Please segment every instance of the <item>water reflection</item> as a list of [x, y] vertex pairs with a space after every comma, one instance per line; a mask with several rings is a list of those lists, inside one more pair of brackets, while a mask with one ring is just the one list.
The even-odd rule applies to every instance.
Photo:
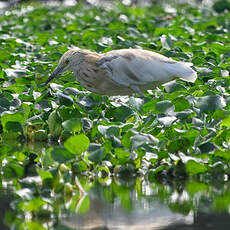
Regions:
[[10, 202], [12, 202], [12, 194], [9, 192], [5, 190], [0, 190], [0, 202], [1, 206], [0, 211], [0, 229], [2, 230], [6, 230], [10, 229], [4, 224], [4, 218], [8, 211], [9, 211], [10, 207]]
[[[143, 182], [138, 192], [137, 184], [130, 187], [121, 186], [117, 187], [116, 183], [112, 182], [109, 186], [104, 186], [98, 183], [91, 187], [90, 191], [77, 202], [76, 208], [75, 212], [70, 212], [67, 205], [62, 209], [62, 213], [59, 220], [61, 224], [70, 228], [82, 230], [89, 229], [103, 229], [118, 230], [122, 229], [135, 230], [143, 228], [147, 230], [167, 230], [186, 229], [190, 230], [207, 229], [227, 229], [230, 225], [229, 213], [226, 211], [219, 212], [214, 209], [216, 202], [220, 202], [218, 195], [212, 197], [207, 189], [203, 194], [200, 190], [195, 197], [184, 190], [180, 192], [174, 188], [169, 186], [164, 186], [153, 183]], [[83, 208], [84, 212], [80, 211], [82, 204], [88, 205], [88, 211], [86, 207]]]

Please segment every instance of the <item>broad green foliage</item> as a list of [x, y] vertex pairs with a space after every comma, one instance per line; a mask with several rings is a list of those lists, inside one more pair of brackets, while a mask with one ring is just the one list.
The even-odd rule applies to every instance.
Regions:
[[[10, 189], [15, 198], [11, 206], [13, 211], [5, 213], [5, 221], [9, 227], [20, 229], [46, 229], [53, 225], [55, 229], [70, 229], [60, 224], [57, 219], [64, 213], [73, 212], [82, 215], [90, 210], [92, 200], [89, 195], [81, 195], [78, 182], [87, 193], [96, 188], [99, 182], [105, 201], [111, 204], [115, 200], [122, 205], [123, 209], [129, 211], [133, 210], [133, 198], [142, 201], [144, 197], [149, 201], [157, 198], [161, 202], [168, 205], [172, 211], [185, 214], [197, 209], [198, 202], [202, 206], [203, 196], [207, 196], [213, 210], [225, 211], [229, 209], [229, 186], [226, 181], [223, 191], [219, 191], [220, 186], [210, 186], [209, 181], [215, 179], [222, 184], [229, 177], [230, 149], [230, 27], [229, 23], [230, 13], [214, 6], [215, 11], [209, 7], [174, 6], [174, 12], [170, 13], [159, 5], [144, 8], [123, 6], [115, 4], [109, 9], [99, 8], [78, 4], [72, 7], [56, 7], [33, 4], [7, 10], [0, 15], [0, 167], [0, 189]], [[103, 52], [123, 48], [141, 48], [156, 51], [174, 59], [193, 63], [198, 73], [198, 79], [194, 84], [181, 81], [171, 82], [153, 91], [145, 92], [145, 99], [134, 96], [128, 97], [109, 97], [93, 94], [82, 88], [71, 73], [67, 72], [46, 87], [42, 85], [56, 66], [61, 55], [72, 46]], [[87, 179], [80, 177], [83, 173]], [[189, 178], [193, 179], [185, 182]]]
[[[42, 182], [50, 184], [58, 192], [64, 187], [56, 182], [64, 176], [59, 171], [68, 170], [74, 174], [85, 173], [92, 175], [135, 175], [140, 174], [150, 178], [165, 176], [195, 176], [199, 174], [229, 174], [230, 122], [230, 79], [229, 75], [230, 57], [230, 39], [229, 12], [215, 13], [212, 8], [193, 7], [186, 5], [176, 7], [174, 13], [168, 13], [159, 5], [147, 8], [131, 7], [115, 4], [110, 10], [78, 4], [73, 7], [54, 7], [34, 4], [7, 10], [0, 17], [0, 42], [0, 115], [1, 169], [3, 178], [22, 178], [30, 174], [30, 170], [41, 177]], [[72, 73], [67, 72], [47, 86], [42, 85], [56, 66], [60, 57], [68, 48], [74, 45], [99, 52], [123, 48], [141, 48], [156, 51], [174, 59], [193, 63], [198, 73], [198, 79], [194, 84], [181, 81], [171, 82], [153, 91], [145, 92], [145, 99], [134, 96], [129, 97], [110, 97], [97, 95], [86, 91], [76, 82]], [[39, 154], [34, 151], [13, 151], [11, 146], [5, 145], [8, 141], [27, 143], [41, 142], [43, 146], [47, 142], [55, 144]], [[33, 204], [28, 203], [23, 209], [29, 210]], [[43, 205], [44, 201], [36, 200], [39, 205]], [[66, 179], [70, 183], [70, 175]], [[46, 174], [47, 169], [51, 174]]]

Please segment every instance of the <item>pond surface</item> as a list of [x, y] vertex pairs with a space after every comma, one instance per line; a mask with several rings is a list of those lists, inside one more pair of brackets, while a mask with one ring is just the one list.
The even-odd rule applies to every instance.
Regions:
[[[124, 230], [122, 229], [138, 230], [143, 228], [147, 230], [176, 230], [181, 229], [185, 230], [210, 229], [229, 229], [230, 225], [229, 207], [230, 203], [230, 195], [229, 182], [212, 185], [202, 182], [192, 181], [184, 182], [172, 181], [169, 183], [149, 182], [139, 178], [135, 179], [124, 180], [116, 178], [112, 179], [89, 179], [76, 177], [77, 188], [82, 188], [82, 190], [71, 190], [72, 195], [69, 194], [68, 187], [65, 187], [63, 195], [58, 194], [53, 191], [45, 190], [39, 195], [39, 191], [33, 192], [34, 188], [25, 188], [26, 181], [24, 180], [21, 184], [23, 188], [17, 190], [13, 196], [11, 191], [2, 190], [0, 198], [1, 200], [1, 220], [6, 224], [0, 223], [0, 230], [9, 229], [75, 229], [82, 230], [97, 229]], [[37, 178], [31, 178], [26, 182], [35, 183]]]

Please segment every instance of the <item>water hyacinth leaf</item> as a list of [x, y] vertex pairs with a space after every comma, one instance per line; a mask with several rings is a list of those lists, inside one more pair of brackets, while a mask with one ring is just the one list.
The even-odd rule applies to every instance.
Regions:
[[14, 132], [18, 132], [23, 133], [23, 130], [22, 125], [18, 122], [12, 121], [8, 121], [5, 126], [5, 128], [7, 131]]
[[164, 47], [166, 50], [170, 50], [170, 49], [173, 45], [173, 41], [167, 36], [166, 35], [162, 35], [160, 38], [163, 49]]
[[219, 109], [223, 109], [226, 105], [226, 102], [224, 98], [218, 95], [208, 95], [210, 96], [206, 96], [199, 98], [198, 97], [197, 105], [200, 109], [201, 112], [206, 113], [213, 112]]
[[53, 174], [52, 176], [51, 172], [42, 170], [37, 169], [39, 170], [37, 170], [42, 180], [43, 181], [47, 179], [53, 179]]
[[214, 10], [219, 13], [226, 11], [224, 10], [229, 10], [230, 12], [230, 2], [229, 2], [225, 0], [218, 0], [220, 1], [216, 1], [213, 6]]
[[6, 123], [9, 122], [17, 122], [21, 124], [22, 125], [24, 125], [24, 121], [25, 119], [23, 114], [19, 112], [4, 112], [1, 117], [1, 123], [4, 129], [5, 128], [6, 130]]
[[177, 112], [185, 110], [190, 108], [190, 104], [188, 100], [182, 97], [179, 97], [173, 100], [172, 101], [173, 105], [174, 103], [175, 108], [175, 112]]
[[172, 103], [172, 102], [168, 100], [163, 100], [165, 101], [161, 101], [155, 104], [155, 107], [156, 111], [167, 114], [174, 111], [175, 107]]
[[168, 148], [169, 152], [170, 152], [174, 153], [178, 151], [187, 152], [187, 151], [191, 144], [188, 138], [183, 137], [179, 137], [178, 139], [171, 141], [170, 142], [168, 146]]
[[167, 83], [165, 86], [165, 91], [168, 93], [170, 93], [178, 91], [186, 90], [185, 86], [184, 86], [181, 84], [175, 81], [174, 81]]
[[5, 177], [8, 178], [16, 177], [18, 178], [22, 178], [22, 177], [24, 173], [24, 168], [17, 163], [19, 162], [13, 161], [9, 161], [3, 168], [3, 172]]
[[67, 148], [61, 147], [56, 147], [52, 149], [51, 154], [51, 155], [53, 159], [54, 160], [60, 163], [65, 163], [70, 160], [74, 158], [74, 154], [73, 154], [66, 149]]
[[133, 132], [129, 131], [125, 133], [122, 137], [121, 142], [123, 146], [129, 149], [130, 149], [131, 145], [131, 137], [135, 134]]
[[199, 174], [207, 172], [207, 167], [203, 164], [194, 160], [188, 160], [186, 163], [186, 170], [188, 174]]
[[74, 118], [67, 120], [62, 123], [62, 125], [66, 131], [75, 133], [76, 132], [80, 132], [80, 131], [82, 128], [82, 122], [80, 118]]
[[228, 52], [230, 51], [230, 47], [226, 46], [223, 45], [225, 44], [218, 42], [213, 42], [212, 44], [211, 42], [211, 46], [210, 44], [212, 50], [216, 53], [219, 54], [223, 53]]
[[145, 144], [151, 143], [152, 144], [156, 144], [154, 145], [158, 144], [158, 139], [153, 137], [153, 136], [144, 135], [138, 134], [134, 135], [131, 138], [131, 149], [133, 150], [139, 147], [140, 147]]
[[34, 130], [33, 137], [34, 140], [39, 142], [40, 141], [46, 141], [48, 138], [48, 136], [45, 130], [36, 130], [35, 132]]
[[84, 152], [88, 149], [90, 142], [88, 138], [88, 137], [83, 134], [79, 134], [79, 135], [69, 137], [65, 142], [64, 145], [66, 149], [70, 151], [70, 152], [74, 154], [78, 154], [78, 155]]
[[133, 109], [132, 111], [129, 107], [125, 106], [121, 106], [119, 107], [118, 107], [111, 111], [107, 113], [107, 116], [111, 117], [115, 117], [114, 118], [116, 121], [125, 122], [128, 117], [132, 114], [133, 114]]
[[104, 157], [104, 148], [98, 148], [100, 149], [96, 149], [95, 151], [90, 151], [88, 158], [89, 160], [95, 163], [98, 163], [102, 161]]
[[63, 130], [62, 125], [62, 121], [56, 110], [54, 111], [49, 115], [48, 120], [48, 124], [49, 130], [51, 134], [54, 138], [56, 138], [60, 137], [61, 134]]
[[71, 97], [60, 92], [59, 91], [57, 95], [59, 99], [61, 105], [70, 106], [72, 106], [74, 101], [73, 100]]
[[225, 127], [230, 128], [230, 115], [224, 119], [220, 124], [221, 129], [222, 128]]
[[103, 136], [107, 137], [114, 136], [118, 137], [120, 133], [120, 128], [116, 126], [104, 126], [100, 125], [98, 126], [98, 130]]
[[157, 101], [153, 99], [149, 101], [142, 106], [142, 110], [144, 113], [147, 112], [151, 111], [155, 112], [155, 106], [157, 102]]
[[21, 207], [23, 211], [38, 211], [41, 207], [42, 206], [48, 203], [41, 198], [39, 197], [36, 198], [34, 198], [27, 203], [23, 203], [22, 207]]
[[158, 120], [161, 125], [162, 123], [165, 127], [169, 127], [177, 118], [174, 116], [164, 116], [166, 117], [161, 117], [156, 119]]
[[141, 107], [145, 104], [145, 101], [143, 99], [139, 98], [137, 98], [131, 97], [128, 102], [128, 103], [130, 106], [138, 111], [141, 111]]
[[128, 161], [130, 154], [130, 152], [128, 152], [121, 148], [116, 148], [115, 150], [115, 154], [118, 159], [125, 159], [123, 160]]
[[208, 143], [205, 143], [199, 146], [200, 151], [203, 153], [210, 153], [217, 149], [218, 147], [214, 144], [210, 142], [206, 142]]
[[5, 97], [1, 95], [0, 102], [0, 106], [4, 108], [9, 108], [11, 104], [9, 100]]
[[218, 110], [213, 114], [213, 118], [216, 120], [223, 120], [223, 123], [226, 118], [226, 127], [230, 127], [228, 125], [228, 118], [230, 122], [230, 111], [222, 110]]
[[227, 150], [216, 150], [214, 153], [214, 154], [216, 157], [220, 157], [227, 160], [228, 162], [230, 159], [230, 150], [229, 149]]

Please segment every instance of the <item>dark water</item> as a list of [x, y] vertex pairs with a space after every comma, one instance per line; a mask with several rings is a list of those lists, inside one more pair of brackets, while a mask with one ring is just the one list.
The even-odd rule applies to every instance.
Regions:
[[[183, 185], [164, 185], [156, 183], [142, 182], [138, 191], [136, 182], [134, 186], [118, 186], [114, 184], [117, 182], [113, 182], [108, 186], [104, 186], [98, 183], [89, 190], [89, 192], [78, 201], [75, 212], [71, 212], [63, 210], [64, 216], [59, 219], [60, 223], [71, 228], [80, 230], [87, 229], [107, 229], [116, 230], [120, 229], [135, 230], [139, 229], [152, 230], [176, 230], [180, 229], [186, 230], [211, 229], [215, 230], [220, 229], [230, 229], [229, 204], [230, 194], [224, 190], [224, 184], [222, 188], [218, 186], [205, 186], [205, 184], [194, 182], [189, 182], [183, 189]], [[90, 208], [82, 214], [78, 214], [79, 206], [89, 199], [90, 201]]]
[[[115, 178], [113, 179], [99, 180], [80, 178], [79, 183], [84, 189], [80, 193], [77, 185], [71, 195], [67, 195], [62, 190], [58, 193], [52, 192], [34, 193], [33, 188], [17, 188], [15, 192], [16, 196], [9, 191], [2, 190], [0, 198], [1, 206], [0, 216], [1, 220], [0, 227], [1, 230], [10, 229], [49, 229], [66, 230], [70, 229], [85, 230], [143, 230], [204, 230], [208, 229], [215, 230], [223, 230], [230, 229], [230, 182], [216, 182], [212, 184], [208, 183], [194, 181], [180, 182], [173, 181], [169, 183], [150, 182], [139, 178], [135, 179], [123, 180]], [[33, 183], [38, 179], [30, 177], [29, 182]], [[39, 199], [48, 202], [41, 205]]]

